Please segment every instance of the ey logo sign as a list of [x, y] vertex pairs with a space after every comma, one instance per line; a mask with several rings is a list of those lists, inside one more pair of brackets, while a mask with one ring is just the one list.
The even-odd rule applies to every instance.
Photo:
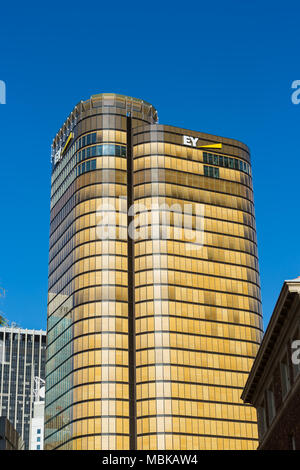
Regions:
[[0, 80], [0, 104], [6, 104], [6, 86], [4, 81]]
[[183, 144], [186, 145], [199, 148], [217, 148], [221, 149], [222, 147], [222, 143], [211, 144], [207, 145], [198, 145], [199, 138], [185, 135], [183, 137]]

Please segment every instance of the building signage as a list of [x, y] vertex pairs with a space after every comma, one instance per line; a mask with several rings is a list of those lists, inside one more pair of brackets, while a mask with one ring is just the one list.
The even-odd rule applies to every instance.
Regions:
[[197, 145], [199, 140], [199, 138], [185, 135], [183, 135], [183, 144], [186, 145], [199, 148], [222, 148], [222, 143], [211, 144], [207, 145]]
[[62, 158], [65, 152], [74, 136], [73, 132], [70, 132], [65, 143], [63, 147], [61, 145], [58, 149], [54, 154], [53, 158], [53, 162], [55, 166]]
[[198, 143], [199, 138], [195, 137], [197, 138], [191, 137], [193, 136], [188, 136], [184, 135], [183, 137], [183, 141], [184, 145], [187, 145], [195, 147], [197, 146], [197, 141]]
[[60, 161], [62, 156], [62, 151], [60, 147], [58, 150], [58, 151], [55, 152], [54, 157], [54, 163], [55, 165]]

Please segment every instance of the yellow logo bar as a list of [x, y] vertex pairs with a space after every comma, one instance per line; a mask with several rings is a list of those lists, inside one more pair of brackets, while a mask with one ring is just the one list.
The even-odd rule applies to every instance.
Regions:
[[197, 148], [217, 148], [221, 149], [222, 147], [222, 143], [216, 143], [218, 144], [202, 145]]
[[71, 140], [74, 136], [75, 135], [71, 132], [69, 135], [64, 147], [61, 153], [61, 155], [64, 153], [68, 146]]

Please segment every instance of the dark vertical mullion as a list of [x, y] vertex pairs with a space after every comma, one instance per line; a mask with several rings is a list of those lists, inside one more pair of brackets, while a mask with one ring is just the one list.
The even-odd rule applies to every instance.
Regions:
[[[129, 409], [130, 421], [129, 425], [130, 439], [130, 450], [136, 450], [136, 445], [137, 441], [136, 436], [136, 355], [135, 332], [134, 285], [134, 242], [130, 237], [128, 231], [128, 311], [129, 357]], [[127, 227], [129, 227], [131, 222], [133, 222], [133, 215], [129, 215], [131, 210], [129, 210], [133, 203], [133, 163], [132, 140], [132, 118], [127, 116], [127, 215]]]

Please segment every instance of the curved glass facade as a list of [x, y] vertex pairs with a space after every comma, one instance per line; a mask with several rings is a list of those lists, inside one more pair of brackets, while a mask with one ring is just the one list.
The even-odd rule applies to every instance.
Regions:
[[[49, 264], [48, 330], [45, 424], [45, 449], [252, 449], [257, 447], [256, 415], [253, 408], [243, 404], [240, 395], [262, 336], [261, 308], [250, 158], [247, 147], [236, 141], [157, 124], [157, 113], [149, 103], [120, 95], [101, 94], [76, 106], [53, 142], [53, 156]], [[197, 147], [189, 146], [197, 140]]]
[[[155, 109], [143, 101], [117, 95], [95, 95], [89, 100], [78, 105], [56, 137], [53, 143], [49, 277], [48, 322], [46, 417], [46, 449], [129, 449], [130, 441], [129, 359], [129, 318], [127, 210], [128, 183], [127, 146], [128, 127], [157, 121]], [[74, 136], [63, 153], [62, 150], [71, 132]], [[101, 236], [101, 228], [109, 230], [108, 237]], [[108, 224], [104, 222], [105, 214], [109, 220]]]
[[[252, 186], [248, 150], [238, 142], [197, 133], [205, 147], [211, 139], [222, 144], [221, 153], [212, 163], [218, 166], [218, 173], [206, 174], [207, 153], [200, 148], [192, 148], [183, 144], [185, 130], [155, 125], [137, 129], [134, 148], [134, 184], [135, 199], [145, 212], [151, 211], [156, 236], [150, 240], [147, 233], [143, 231], [135, 246], [136, 324], [137, 449], [255, 449], [257, 445], [257, 430], [255, 409], [244, 406], [240, 396], [262, 336], [262, 326], [259, 277]], [[178, 228], [182, 213], [190, 217], [183, 234]], [[169, 218], [163, 217], [165, 208], [171, 211]], [[169, 227], [169, 236], [165, 237], [166, 220]], [[194, 239], [188, 236], [188, 227], [194, 234]], [[155, 213], [155, 206], [159, 207], [159, 215]]]

